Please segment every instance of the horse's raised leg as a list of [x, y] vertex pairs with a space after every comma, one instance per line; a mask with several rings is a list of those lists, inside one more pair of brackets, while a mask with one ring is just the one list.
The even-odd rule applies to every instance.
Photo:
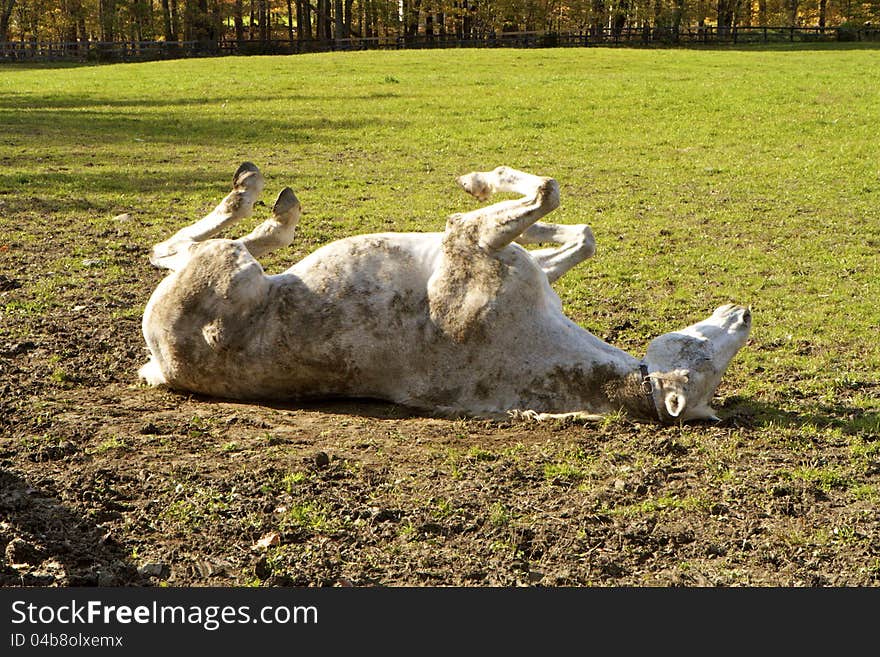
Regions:
[[458, 182], [467, 191], [479, 199], [485, 199], [495, 192], [512, 192], [520, 194], [522, 198], [502, 201], [474, 211], [453, 215], [448, 219], [443, 240], [443, 259], [428, 282], [428, 295], [432, 321], [455, 342], [480, 338], [486, 327], [485, 320], [495, 305], [509, 271], [501, 262], [523, 256], [516, 251], [505, 248], [539, 219], [557, 207], [559, 203], [558, 185], [555, 180], [525, 173], [504, 167], [488, 172], [476, 172], [460, 177]]
[[491, 251], [500, 250], [512, 242], [538, 220], [559, 206], [559, 188], [555, 180], [526, 173], [502, 166], [488, 172], [475, 172], [459, 177], [458, 182], [467, 192], [481, 200], [486, 200], [495, 192], [510, 192], [521, 194], [522, 198], [499, 202], [481, 209], [453, 216], [450, 220], [451, 224], [476, 225], [478, 245]]
[[251, 215], [255, 204], [264, 186], [264, 180], [258, 168], [250, 162], [245, 162], [236, 171], [233, 178], [233, 189], [216, 207], [213, 211], [195, 223], [183, 228], [168, 239], [152, 247], [150, 261], [156, 267], [177, 271], [189, 261], [189, 255], [194, 244], [209, 239], [227, 227]]
[[551, 283], [559, 278], [579, 263], [593, 256], [595, 252], [595, 240], [591, 229], [587, 224], [564, 225], [536, 222], [514, 240], [521, 245], [552, 243], [561, 245], [556, 247], [532, 250], [531, 254], [542, 268]]
[[288, 186], [279, 195], [273, 207], [273, 216], [258, 226], [250, 233], [240, 240], [255, 258], [276, 249], [287, 246], [293, 241], [295, 230], [301, 215], [301, 206], [299, 201], [292, 190]]

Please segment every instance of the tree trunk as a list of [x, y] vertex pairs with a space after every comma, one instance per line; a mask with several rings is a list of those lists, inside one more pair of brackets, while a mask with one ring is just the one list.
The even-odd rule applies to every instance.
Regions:
[[195, 0], [184, 0], [183, 13], [183, 26], [182, 35], [184, 41], [189, 41], [193, 39], [194, 25], [194, 17], [195, 11], [194, 4]]
[[0, 0], [0, 42], [5, 42], [9, 41], [9, 25], [15, 2], [15, 0]]
[[200, 0], [196, 6], [196, 32], [195, 36], [200, 41], [210, 41], [212, 36], [211, 21], [210, 15], [208, 12], [208, 0]]
[[99, 0], [100, 18], [100, 29], [101, 41], [106, 42], [112, 42], [115, 37], [115, 13], [116, 11], [115, 0]]
[[797, 20], [799, 5], [799, 0], [789, 0], [788, 6], [789, 12], [789, 27], [795, 27], [799, 24]]
[[334, 24], [334, 38], [337, 42], [344, 37], [343, 30], [343, 0], [334, 0], [333, 4]]
[[458, 19], [456, 22], [456, 34], [457, 38], [462, 39], [468, 38], [470, 34], [470, 26], [469, 9], [467, 0], [462, 0], [453, 4], [458, 10]]
[[62, 0], [60, 4], [62, 22], [60, 28], [60, 40], [67, 44], [75, 43], [77, 39], [77, 21], [82, 11], [81, 3], [77, 0], [69, 0], [71, 1]]
[[617, 10], [612, 17], [611, 29], [612, 35], [616, 38], [620, 37], [627, 22], [628, 18], [629, 6], [628, 2], [618, 2]]
[[685, 12], [685, 0], [675, 0], [674, 6], [675, 6], [673, 17], [673, 40], [677, 43], [679, 39], [679, 34], [683, 17]]
[[353, 8], [354, 0], [344, 0], [344, 11], [343, 30], [345, 38], [351, 38], [353, 33], [352, 29], [353, 17]]
[[734, 7], [734, 0], [718, 0], [717, 13], [717, 26], [719, 35], [728, 34], [734, 22], [734, 16], [735, 12]]
[[333, 9], [331, 4], [331, 0], [324, 0], [324, 9], [326, 18], [325, 21], [325, 41], [328, 42], [332, 40], [333, 36]]
[[413, 10], [411, 18], [411, 32], [413, 36], [417, 36], [419, 29], [419, 22], [420, 12], [422, 0], [412, 0]]
[[259, 25], [259, 29], [260, 41], [264, 43], [268, 42], [270, 37], [268, 7], [268, 0], [259, 0], [258, 8], [259, 18], [258, 17]]
[[[235, 0], [233, 8], [233, 18], [236, 43], [241, 44], [244, 39], [243, 7], [243, 0]], [[165, 3], [167, 0], [163, 0]]]
[[294, 39], [293, 14], [293, 0], [286, 0], [287, 7], [288, 27], [288, 37], [292, 45]]
[[326, 40], [326, 30], [327, 16], [325, 10], [327, 0], [316, 0], [316, 38], [323, 44]]
[[414, 37], [418, 35], [419, 19], [421, 0], [404, 0], [404, 35], [407, 37]]
[[300, 8], [301, 14], [301, 19], [298, 19], [297, 30], [300, 41], [312, 39], [312, 27], [311, 6], [309, 0], [298, 0], [298, 5]]
[[751, 0], [746, 2], [738, 1], [736, 5], [734, 21], [736, 27], [752, 27], [753, 8], [753, 4]]
[[592, 17], [591, 32], [593, 37], [598, 37], [602, 35], [607, 21], [606, 10], [604, 0], [591, 0]]
[[758, 20], [761, 27], [767, 27], [767, 0], [759, 0], [758, 7]]
[[212, 50], [216, 52], [225, 32], [223, 25], [223, 20], [221, 16], [221, 9], [219, 1], [215, 0], [211, 5], [210, 18], [210, 23], [208, 27], [208, 38], [210, 38]]
[[178, 0], [170, 0], [171, 26], [172, 24], [171, 33], [174, 36], [173, 40], [178, 40], [180, 33], [180, 21]]
[[370, 38], [378, 36], [374, 31], [374, 9], [372, 0], [366, 0], [360, 4], [363, 12], [363, 33], [365, 37]]
[[818, 26], [824, 29], [826, 26], [827, 0], [820, 0], [819, 5], [819, 9]]
[[327, 44], [332, 38], [332, 27], [331, 7], [330, 0], [318, 0], [317, 11], [318, 9], [318, 37], [323, 44]]

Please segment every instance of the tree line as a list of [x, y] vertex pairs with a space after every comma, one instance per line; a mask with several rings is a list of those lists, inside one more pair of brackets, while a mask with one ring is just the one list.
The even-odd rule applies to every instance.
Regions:
[[877, 25], [880, 21], [880, 0], [353, 0], [0, 0], [0, 42], [62, 42], [66, 43], [163, 41], [167, 42], [192, 41], [218, 45], [223, 42], [264, 43], [279, 40], [324, 44], [340, 40], [451, 37], [460, 39], [481, 38], [498, 33], [529, 32], [588, 34], [632, 28], [675, 30], [711, 27], [718, 29], [759, 26], [816, 27]]

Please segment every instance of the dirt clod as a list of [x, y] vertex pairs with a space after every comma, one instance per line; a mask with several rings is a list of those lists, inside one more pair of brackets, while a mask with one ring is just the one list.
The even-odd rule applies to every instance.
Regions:
[[163, 579], [169, 577], [171, 570], [167, 564], [154, 562], [150, 562], [142, 565], [137, 568], [138, 574], [150, 577], [159, 578]]
[[42, 551], [35, 546], [19, 537], [14, 537], [7, 545], [5, 549], [5, 558], [8, 565], [27, 564], [38, 564], [42, 561], [43, 555]]

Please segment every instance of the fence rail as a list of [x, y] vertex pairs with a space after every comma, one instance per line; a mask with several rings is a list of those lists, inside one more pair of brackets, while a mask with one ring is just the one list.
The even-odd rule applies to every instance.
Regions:
[[816, 27], [780, 27], [684, 28], [678, 29], [646, 26], [639, 28], [630, 27], [617, 30], [608, 28], [577, 33], [507, 32], [464, 38], [451, 35], [421, 35], [409, 37], [380, 37], [325, 40], [286, 39], [258, 40], [186, 41], [169, 42], [163, 41], [106, 42], [92, 41], [66, 42], [0, 42], [0, 62], [22, 61], [138, 61], [219, 55], [288, 54], [342, 50], [450, 48], [489, 48], [502, 47], [525, 48], [560, 47], [677, 45], [682, 46], [874, 41], [880, 43], [880, 28]]

